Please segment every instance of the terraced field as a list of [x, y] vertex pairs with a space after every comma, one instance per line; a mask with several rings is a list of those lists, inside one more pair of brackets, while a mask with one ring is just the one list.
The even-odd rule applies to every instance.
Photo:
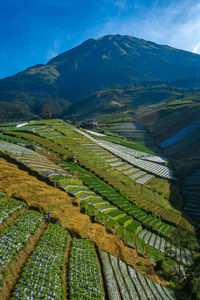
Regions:
[[[1, 299], [176, 299], [175, 293], [167, 287], [168, 283], [161, 277], [164, 273], [157, 273], [157, 263], [170, 259], [170, 268], [180, 276], [186, 276], [186, 271], [193, 261], [193, 254], [196, 244], [194, 228], [159, 192], [169, 185], [176, 186], [176, 179], [170, 169], [164, 165], [167, 161], [165, 157], [153, 155], [103, 140], [104, 136], [79, 130], [61, 121], [55, 120], [43, 124], [32, 123], [30, 127], [26, 124], [26, 131], [14, 131], [5, 133], [9, 138], [0, 140], [0, 191], [0, 246], [4, 255], [0, 257], [1, 273]], [[184, 242], [184, 246], [177, 244], [174, 237], [177, 233], [190, 235], [190, 240]], [[51, 223], [47, 224], [44, 215], [51, 211]], [[165, 170], [169, 180], [162, 178]], [[28, 142], [32, 143], [30, 148]]]
[[[117, 170], [116, 175], [122, 172], [126, 174], [120, 174], [124, 177], [123, 182], [126, 181], [128, 186], [133, 185], [134, 189], [134, 194], [130, 193], [128, 188], [125, 188], [124, 184], [119, 183], [119, 180], [116, 181], [116, 176], [113, 178], [112, 183], [116, 188], [120, 188], [125, 195], [131, 198], [144, 208], [151, 211], [161, 216], [171, 222], [175, 219], [182, 227], [187, 228], [189, 224], [179, 215], [174, 211], [167, 212], [168, 207], [165, 202], [162, 208], [162, 200], [158, 198], [160, 198], [160, 193], [164, 188], [163, 182], [167, 188], [167, 183], [154, 179], [152, 175], [146, 174], [141, 171], [135, 170], [138, 168], [131, 168], [123, 170]], [[95, 166], [94, 170], [97, 172], [99, 168], [106, 171], [107, 174], [109, 168], [111, 168], [112, 175], [114, 175], [113, 168], [120, 169], [129, 167], [118, 159], [117, 157], [110, 154], [110, 152], [106, 151], [97, 145], [98, 150], [94, 148], [96, 144], [92, 143], [88, 145], [88, 139], [83, 137], [83, 138], [78, 134], [74, 133], [72, 126], [68, 127], [63, 130], [70, 134], [70, 138], [63, 135], [62, 128], [61, 123], [58, 127], [62, 134], [58, 141], [55, 137], [55, 133], [51, 139], [55, 140], [59, 144], [73, 152], [79, 159], [80, 163], [84, 163], [86, 167], [91, 167], [91, 162], [93, 167]], [[142, 185], [147, 182], [148, 184], [148, 189], [142, 193], [144, 198], [148, 195], [148, 201], [144, 199], [137, 198], [141, 196], [141, 188], [138, 187], [137, 184]], [[46, 128], [45, 126], [43, 131], [42, 129], [42, 134], [48, 130], [52, 133], [52, 128]], [[149, 185], [153, 187], [153, 191], [156, 186], [156, 190], [149, 194]], [[160, 168], [167, 168], [161, 165], [156, 167]], [[48, 145], [47, 140], [41, 142]], [[134, 180], [132, 184], [129, 179], [129, 178]], [[92, 150], [88, 152], [88, 146]], [[109, 165], [114, 163], [114, 167]], [[64, 152], [63, 147], [60, 151]], [[174, 200], [177, 206], [178, 202]], [[157, 190], [159, 194], [155, 194]], [[42, 138], [39, 138], [40, 143]], [[159, 189], [158, 184], [161, 184]], [[50, 148], [52, 147], [50, 141]], [[79, 144], [81, 139], [81, 145]], [[54, 147], [57, 145], [55, 143]], [[109, 176], [111, 182], [111, 177]], [[149, 201], [152, 199], [150, 203]]]
[[100, 255], [103, 266], [103, 271], [105, 275], [108, 292], [110, 299], [174, 299], [174, 295], [167, 289], [150, 281], [148, 278], [146, 278], [129, 266], [126, 265], [123, 261], [119, 260], [115, 257], [105, 252], [101, 251]]
[[185, 200], [184, 210], [193, 218], [199, 222], [200, 218], [200, 200], [199, 202], [200, 196], [200, 169], [197, 169], [193, 174], [184, 180], [183, 185], [183, 192]]
[[[74, 200], [67, 193], [52, 187], [30, 175], [25, 171], [18, 169], [17, 166], [0, 159], [1, 166], [0, 189], [8, 194], [21, 199], [27, 203], [32, 207], [36, 208], [44, 213], [51, 211], [51, 215], [54, 221], [59, 220], [59, 223], [65, 228], [77, 235], [91, 240], [102, 249], [116, 255], [120, 250], [121, 256], [126, 262], [137, 268], [137, 261], [140, 259], [136, 252], [136, 250], [125, 246], [121, 239], [115, 235], [107, 232], [105, 227], [99, 224], [92, 223], [89, 216], [80, 213], [80, 208], [73, 205]], [[151, 262], [144, 258], [144, 263], [150, 267], [153, 266]], [[2, 202], [7, 199], [3, 193], [4, 197], [0, 199]], [[154, 278], [159, 281], [157, 277]]]
[[184, 101], [164, 102], [159, 106], [152, 106], [142, 112], [138, 113], [138, 118], [143, 125], [146, 127], [157, 144], [169, 159], [171, 167], [172, 167], [178, 177], [182, 180], [189, 176], [195, 169], [199, 168], [199, 161], [200, 157], [199, 153], [200, 135], [200, 116], [198, 96], [193, 97], [191, 93], [184, 95]]
[[[176, 179], [173, 174], [173, 171], [171, 170], [167, 167], [161, 165], [157, 165], [156, 163], [146, 161], [146, 160], [137, 159], [135, 155], [143, 155], [141, 153], [139, 154], [138, 152], [134, 151], [134, 153], [130, 155], [126, 150], [126, 147], [122, 146], [116, 146], [116, 145], [109, 142], [99, 142], [86, 133], [80, 130], [78, 130], [79, 133], [84, 135], [88, 138], [92, 140], [94, 142], [98, 144], [105, 149], [116, 155], [126, 161], [134, 165], [135, 166], [139, 167], [144, 170], [148, 171], [161, 177], [162, 177], [174, 180]], [[144, 152], [143, 156], [147, 156]]]
[[[103, 280], [102, 273], [105, 269], [104, 256], [109, 254], [106, 252], [101, 253], [101, 260], [99, 260], [99, 252], [95, 248], [93, 243], [84, 239], [71, 238], [69, 232], [64, 229], [60, 226], [53, 224], [45, 224], [44, 217], [39, 212], [28, 210], [22, 213], [14, 219], [0, 234], [0, 245], [1, 251], [0, 264], [1, 272], [0, 291], [1, 299], [62, 299], [114, 299], [106, 287], [110, 285], [110, 283], [106, 273], [106, 281]], [[150, 282], [156, 294], [157, 286], [166, 291], [172, 296], [168, 299], [173, 299], [171, 292], [166, 288], [160, 286], [147, 278], [146, 280]], [[1, 213], [7, 210], [9, 200], [5, 200], [1, 206]], [[120, 263], [126, 268], [131, 268], [125, 263], [120, 260]], [[117, 265], [113, 265], [112, 268], [117, 273]], [[117, 261], [116, 256], [112, 256], [111, 260]], [[123, 292], [119, 299], [125, 299]], [[130, 272], [136, 272], [132, 266]], [[138, 276], [145, 278], [141, 274], [137, 272]]]
[[[137, 122], [125, 122], [123, 123], [115, 124], [111, 124], [108, 129], [110, 131], [118, 134], [131, 140], [133, 140], [145, 146], [149, 149], [153, 151], [158, 151], [158, 149], [153, 141], [151, 137], [142, 125]], [[105, 129], [107, 129], [107, 127], [102, 127]]]
[[[165, 209], [162, 210], [160, 206], [162, 202], [160, 198], [161, 192], [165, 189], [164, 184], [168, 190], [169, 184], [160, 180], [156, 179], [152, 181], [150, 180], [154, 177], [151, 175], [147, 175], [137, 179], [131, 183], [129, 179], [130, 177], [123, 173], [119, 170], [115, 170], [118, 172], [113, 172], [113, 167], [105, 160], [114, 159], [112, 155], [107, 151], [100, 147], [97, 152], [93, 149], [89, 150], [88, 139], [81, 137], [77, 132], [77, 135], [74, 131], [67, 128], [66, 132], [73, 136], [73, 139], [65, 136], [58, 138], [51, 138], [64, 147], [69, 151], [65, 152], [65, 156], [70, 150], [70, 153], [77, 157], [80, 163], [84, 163], [85, 167], [93, 168], [94, 172], [100, 171], [101, 173], [104, 167], [107, 173], [109, 167], [112, 173], [112, 177], [109, 175], [110, 182], [113, 177], [112, 184], [116, 184], [116, 188], [118, 188], [118, 184], [122, 185], [120, 180], [120, 183], [118, 177], [116, 178], [115, 174], [118, 175], [123, 176], [123, 183], [124, 181], [129, 188], [130, 184], [134, 186], [135, 194], [129, 193], [130, 189], [125, 187], [122, 183], [123, 193], [125, 188], [125, 193], [140, 205], [141, 205], [145, 208], [157, 211], [160, 215], [164, 214], [166, 218], [166, 210], [167, 206], [165, 205]], [[140, 199], [141, 192], [141, 188], [134, 184], [143, 185], [143, 182], [148, 184], [153, 189], [152, 193], [149, 193], [149, 187], [143, 194], [144, 199]], [[25, 134], [20, 133], [20, 135], [35, 141], [38, 137], [34, 138], [29, 134]], [[41, 145], [47, 145], [47, 140], [39, 138], [38, 142], [43, 144]], [[171, 222], [171, 215], [175, 212], [170, 211], [169, 217]], [[177, 220], [181, 221], [180, 215], [176, 217]], [[50, 140], [50, 149], [52, 149], [52, 143]], [[152, 200], [151, 207], [149, 206], [151, 198]], [[158, 206], [159, 204], [159, 209], [155, 206], [156, 202]], [[117, 168], [123, 167], [123, 165], [116, 167]], [[130, 171], [130, 176], [134, 175]], [[57, 146], [54, 142], [54, 148]], [[119, 159], [115, 157], [115, 160], [119, 160]], [[58, 129], [61, 130], [61, 125]], [[56, 153], [61, 154], [61, 151]], [[177, 205], [178, 202], [174, 200]], [[96, 145], [93, 143], [94, 147]], [[106, 177], [107, 174], [104, 173]], [[62, 152], [64, 151], [62, 148]], [[125, 172], [130, 170], [126, 170]], [[138, 180], [138, 182], [135, 181]], [[145, 200], [148, 199], [148, 201]]]

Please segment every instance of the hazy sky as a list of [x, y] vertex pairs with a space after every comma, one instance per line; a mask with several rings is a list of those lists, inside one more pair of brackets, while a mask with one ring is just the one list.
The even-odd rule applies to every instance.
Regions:
[[174, 47], [198, 53], [200, 53], [200, 2], [196, 0], [162, 0], [158, 1], [146, 0], [54, 0], [0, 0], [0, 35], [1, 39], [0, 48], [0, 78], [11, 75], [37, 63], [45, 63], [51, 58], [62, 52], [68, 50], [89, 38], [96, 38], [108, 34], [126, 34], [163, 44], [167, 44]]

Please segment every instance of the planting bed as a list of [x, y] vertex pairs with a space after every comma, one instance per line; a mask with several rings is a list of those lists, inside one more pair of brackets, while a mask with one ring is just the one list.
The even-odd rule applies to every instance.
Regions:
[[2, 229], [4, 222], [6, 222], [15, 212], [19, 211], [23, 208], [27, 208], [27, 206], [24, 202], [20, 201], [19, 201], [15, 199], [10, 198], [10, 199], [0, 202], [0, 229]]
[[[174, 180], [176, 180], [172, 170], [165, 166], [160, 165], [153, 162], [147, 161], [142, 160], [124, 152], [123, 150], [119, 150], [114, 143], [109, 142], [109, 146], [106, 142], [99, 141], [95, 139], [86, 133], [80, 130], [76, 129], [75, 128], [76, 131], [90, 139], [94, 142], [95, 142], [102, 147], [107, 150], [131, 164], [158, 176]], [[121, 146], [119, 147], [123, 147], [125, 146]]]
[[200, 200], [199, 202], [200, 196], [200, 169], [197, 169], [187, 178], [184, 180], [183, 185], [183, 193], [185, 200], [184, 210], [193, 218], [198, 222], [199, 222], [200, 218]]
[[[146, 230], [142, 230], [138, 235], [137, 244], [136, 242], [136, 247], [138, 247], [138, 252], [145, 252], [144, 247], [145, 249], [145, 243], [146, 245], [147, 256], [154, 261], [156, 261], [157, 260], [159, 255], [163, 256], [156, 250], [158, 250], [164, 254], [167, 255], [174, 257], [179, 263], [188, 264], [192, 263], [192, 256], [189, 250], [185, 249], [180, 249], [171, 244], [171, 243], [158, 235]], [[144, 243], [140, 241], [143, 239]], [[143, 250], [140, 250], [142, 246]]]
[[63, 277], [64, 267], [64, 256], [66, 251], [67, 245], [68, 233], [63, 229], [57, 225], [49, 224], [46, 230], [41, 237], [38, 244], [33, 253], [28, 260], [25, 265], [23, 269], [22, 274], [20, 279], [17, 283], [14, 289], [11, 299], [57, 299], [61, 300], [66, 298], [66, 287], [64, 283]]
[[69, 269], [69, 289], [70, 299], [104, 299], [104, 294], [103, 294], [101, 274], [100, 267], [94, 245], [90, 242], [86, 240], [73, 238], [70, 252]]
[[106, 279], [106, 284], [108, 292], [109, 299], [124, 300], [131, 299], [135, 300], [136, 299], [140, 300], [149, 299], [164, 299], [162, 300], [171, 299], [175, 299], [175, 297], [171, 291], [166, 288], [155, 283], [145, 277], [140, 273], [136, 271], [131, 267], [126, 264], [121, 260], [103, 251], [100, 251], [100, 255], [103, 267], [103, 272]]

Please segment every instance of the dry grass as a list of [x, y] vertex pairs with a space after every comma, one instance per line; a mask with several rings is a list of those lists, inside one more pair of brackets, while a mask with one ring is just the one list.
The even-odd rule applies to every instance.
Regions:
[[38, 208], [42, 211], [45, 212], [50, 209], [53, 211], [62, 203], [66, 204], [67, 203], [71, 204], [71, 198], [64, 192], [60, 190], [54, 188], [50, 186], [46, 183], [39, 180], [33, 176], [29, 175], [29, 173], [20, 169], [16, 165], [9, 163], [4, 159], [0, 158], [0, 189], [5, 192], [10, 196], [11, 196], [25, 200], [29, 206], [34, 206]]

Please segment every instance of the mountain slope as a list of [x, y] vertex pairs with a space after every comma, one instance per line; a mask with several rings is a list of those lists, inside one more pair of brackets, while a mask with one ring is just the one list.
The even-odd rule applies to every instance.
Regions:
[[69, 102], [74, 102], [87, 96], [92, 92], [108, 89], [118, 89], [125, 86], [129, 86], [136, 82], [156, 80], [162, 80], [177, 79], [192, 76], [200, 76], [200, 55], [180, 50], [167, 46], [160, 45], [130, 36], [113, 35], [109, 35], [96, 39], [91, 39], [72, 49], [63, 53], [49, 61], [46, 65], [37, 65], [30, 68], [13, 76], [0, 80], [0, 101], [6, 103], [16, 103], [22, 106], [26, 104], [31, 114], [35, 114], [44, 117], [45, 107], [51, 104], [52, 117], [62, 116], [62, 112], [67, 109]]
[[179, 178], [184, 178], [190, 175], [199, 167], [200, 159], [200, 106], [200, 91], [183, 94], [180, 98], [169, 101], [163, 101], [162, 103], [150, 106], [142, 111], [138, 111], [137, 118], [148, 130], [151, 134], [154, 140], [160, 148], [170, 160], [171, 163]]
[[142, 83], [130, 86], [125, 88], [104, 90], [94, 92], [85, 97], [80, 101], [73, 103], [68, 109], [64, 115], [66, 114], [66, 118], [73, 118], [75, 115], [79, 120], [87, 118], [95, 118], [99, 115], [107, 113], [112, 113], [121, 112], [129, 110], [135, 110], [139, 107], [145, 107], [152, 104], [159, 103], [164, 100], [169, 99], [169, 100], [183, 97], [184, 93], [188, 93], [188, 89], [184, 88], [179, 88], [170, 86], [165, 82], [160, 82], [156, 81], [154, 82]]
[[49, 61], [48, 65], [53, 66], [60, 74], [58, 81], [59, 92], [64, 96], [71, 100], [75, 100], [84, 96], [92, 91], [128, 85], [136, 81], [173, 79], [183, 77], [187, 77], [191, 75], [196, 76], [200, 74], [199, 65], [200, 67], [200, 56], [192, 53], [160, 45], [130, 36], [113, 35], [108, 35], [96, 40], [90, 39], [77, 47], [60, 55]]

